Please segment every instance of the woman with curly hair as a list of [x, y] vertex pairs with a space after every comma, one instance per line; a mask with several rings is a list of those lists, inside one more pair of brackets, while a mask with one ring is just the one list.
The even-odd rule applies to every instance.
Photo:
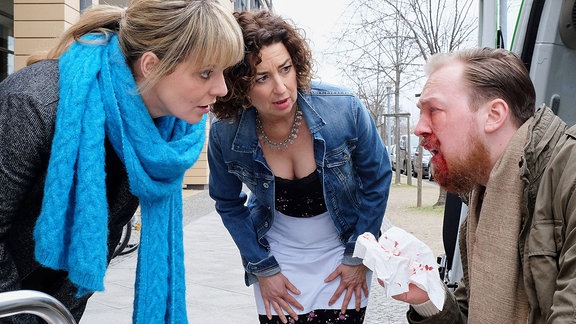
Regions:
[[[372, 274], [359, 259], [352, 256], [357, 236], [369, 231], [377, 237], [382, 223], [392, 175], [387, 153], [369, 112], [352, 92], [343, 88], [313, 81], [311, 52], [300, 31], [281, 17], [267, 11], [234, 13], [244, 33], [245, 53], [243, 61], [224, 71], [229, 92], [212, 107], [216, 118], [210, 128], [208, 155], [210, 170], [209, 192], [216, 203], [216, 209], [240, 251], [248, 285], [253, 284], [260, 323], [363, 323]], [[244, 185], [250, 190], [250, 196], [243, 192]]]

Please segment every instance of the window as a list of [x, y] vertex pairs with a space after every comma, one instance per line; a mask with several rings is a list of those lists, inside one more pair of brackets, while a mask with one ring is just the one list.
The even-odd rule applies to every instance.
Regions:
[[14, 71], [14, 20], [13, 16], [14, 0], [4, 1], [0, 1], [0, 81], [4, 79]]

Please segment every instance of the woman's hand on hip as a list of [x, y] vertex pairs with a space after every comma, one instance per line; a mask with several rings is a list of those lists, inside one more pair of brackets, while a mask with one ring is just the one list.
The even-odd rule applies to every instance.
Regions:
[[282, 273], [278, 273], [271, 276], [261, 276], [257, 277], [259, 282], [260, 289], [265, 307], [267, 316], [270, 320], [272, 317], [270, 305], [272, 306], [284, 324], [288, 322], [287, 321], [284, 311], [289, 315], [296, 320], [298, 317], [292, 306], [302, 311], [304, 308], [290, 293], [297, 295], [301, 293]]
[[362, 291], [367, 298], [369, 291], [366, 279], [366, 274], [369, 269], [362, 264], [355, 266], [344, 265], [342, 264], [337, 267], [325, 280], [325, 282], [329, 282], [340, 276], [340, 283], [332, 297], [329, 301], [329, 305], [332, 305], [341, 296], [344, 291], [346, 291], [341, 308], [341, 312], [344, 314], [352, 297], [353, 293], [355, 296], [355, 309], [359, 311], [361, 307]]

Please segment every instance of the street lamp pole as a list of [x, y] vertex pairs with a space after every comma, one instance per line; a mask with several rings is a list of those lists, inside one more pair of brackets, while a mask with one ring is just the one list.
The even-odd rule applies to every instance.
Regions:
[[[387, 113], [392, 115], [391, 106], [392, 85], [389, 83], [386, 84], [387, 98]], [[388, 148], [389, 146], [390, 148], [393, 143], [392, 138], [392, 123], [387, 123], [387, 130]]]
[[[384, 114], [384, 117], [394, 117], [396, 120], [396, 135], [395, 139], [396, 149], [396, 165], [395, 180], [395, 184], [400, 184], [400, 177], [401, 179], [400, 171], [401, 167], [400, 166], [400, 156], [399, 151], [400, 153], [399, 142], [400, 134], [399, 127], [399, 117], [403, 117], [407, 119], [408, 127], [407, 133], [409, 137], [410, 132], [409, 127], [409, 121], [411, 114], [409, 113], [393, 113], [389, 114]], [[408, 180], [410, 185], [411, 183], [410, 174]], [[410, 157], [408, 155], [408, 160]]]

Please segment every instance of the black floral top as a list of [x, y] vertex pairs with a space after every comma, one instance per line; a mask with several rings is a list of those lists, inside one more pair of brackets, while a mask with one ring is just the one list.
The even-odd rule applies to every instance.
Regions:
[[326, 205], [324, 199], [322, 182], [317, 171], [313, 171], [310, 175], [300, 179], [287, 180], [279, 177], [275, 177], [275, 209], [286, 215], [294, 217], [312, 217], [323, 213], [327, 211]]

